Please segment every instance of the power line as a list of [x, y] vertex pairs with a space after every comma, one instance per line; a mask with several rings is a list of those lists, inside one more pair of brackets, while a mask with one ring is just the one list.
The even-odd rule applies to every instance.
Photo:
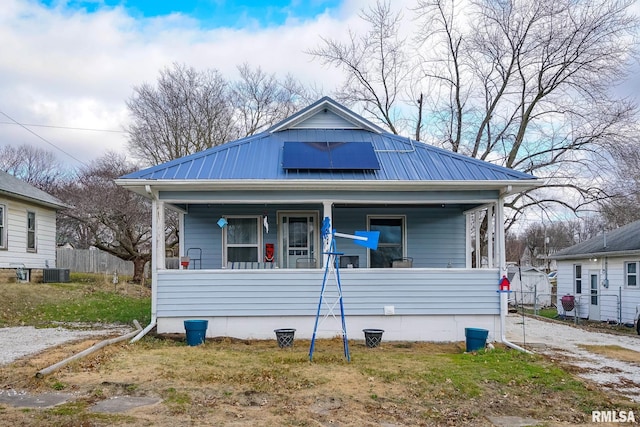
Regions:
[[28, 127], [38, 127], [60, 129], [72, 130], [87, 131], [99, 132], [120, 133], [128, 133], [125, 131], [106, 129], [84, 128], [76, 127], [56, 126], [52, 125], [32, 124], [28, 124], [24, 123], [22, 124], [15, 122], [0, 122], [0, 124], [19, 125], [23, 127], [27, 126]]
[[0, 115], [1, 114], [8, 118], [12, 122], [17, 125], [21, 127], [30, 133], [61, 152], [85, 166], [89, 166], [85, 163], [64, 150], [54, 144], [30, 129], [27, 126], [20, 123], [2, 111], [0, 111]]

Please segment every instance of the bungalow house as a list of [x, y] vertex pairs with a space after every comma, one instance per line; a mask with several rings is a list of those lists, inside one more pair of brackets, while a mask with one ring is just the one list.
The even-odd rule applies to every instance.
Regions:
[[633, 323], [636, 315], [636, 308], [640, 303], [640, 286], [639, 282], [640, 262], [640, 220], [614, 230], [605, 232], [600, 235], [562, 250], [551, 256], [557, 263], [557, 280], [558, 310], [559, 314], [566, 314], [561, 301], [563, 296], [570, 295], [574, 297], [575, 311], [567, 314], [577, 314], [581, 318], [597, 321], [614, 321], [620, 323]]
[[[115, 182], [153, 200], [152, 323], [160, 333], [184, 332], [184, 319], [208, 319], [207, 335], [247, 338], [273, 338], [274, 328], [295, 328], [298, 338], [312, 337], [327, 260], [327, 241], [320, 235], [326, 217], [336, 233], [352, 235], [357, 231], [380, 231], [377, 249], [357, 245], [352, 239], [335, 237], [335, 246], [343, 254], [338, 263], [348, 337], [362, 337], [362, 328], [384, 329], [386, 340], [464, 341], [466, 327], [486, 328], [495, 338], [502, 315], [499, 282], [505, 271], [503, 198], [540, 184], [532, 176], [388, 133], [327, 96], [261, 133], [126, 175]], [[165, 208], [179, 213], [180, 257], [189, 256], [189, 263], [177, 269], [166, 269], [164, 248]], [[318, 330], [318, 337], [334, 337], [341, 328]]]
[[35, 270], [40, 270], [50, 267], [55, 267], [56, 261], [56, 211], [65, 207], [63, 202], [47, 193], [7, 173], [0, 171], [0, 270], [10, 270], [11, 276], [21, 281], [30, 281]]

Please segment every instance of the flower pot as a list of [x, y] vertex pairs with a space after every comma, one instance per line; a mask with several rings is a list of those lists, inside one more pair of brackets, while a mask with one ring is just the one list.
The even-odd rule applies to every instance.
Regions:
[[363, 329], [365, 336], [365, 343], [368, 348], [375, 348], [380, 344], [384, 330], [380, 329]]
[[196, 346], [201, 344], [205, 342], [205, 338], [208, 325], [208, 320], [185, 320], [184, 325], [186, 333], [186, 341], [189, 346]]
[[475, 328], [465, 328], [466, 346], [466, 352], [470, 352], [479, 350], [484, 349], [486, 345], [486, 341], [488, 334], [488, 330]]
[[292, 347], [294, 340], [294, 336], [296, 329], [279, 329], [273, 330], [276, 334], [277, 341], [280, 348]]

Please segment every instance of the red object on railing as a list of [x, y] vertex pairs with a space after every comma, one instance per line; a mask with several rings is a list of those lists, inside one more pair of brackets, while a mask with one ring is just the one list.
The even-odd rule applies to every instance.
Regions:
[[503, 276], [501, 280], [500, 281], [500, 285], [499, 290], [502, 291], [510, 291], [510, 282], [506, 276]]

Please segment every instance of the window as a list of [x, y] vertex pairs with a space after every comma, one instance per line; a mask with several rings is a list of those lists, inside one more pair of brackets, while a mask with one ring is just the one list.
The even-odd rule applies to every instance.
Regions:
[[27, 251], [34, 252], [36, 251], [36, 216], [35, 212], [27, 212]]
[[638, 287], [638, 262], [625, 262], [625, 283], [627, 287]]
[[260, 236], [261, 238], [259, 217], [227, 217], [227, 224], [224, 230], [224, 249], [226, 258], [226, 262], [255, 262], [259, 261]]
[[575, 265], [574, 266], [574, 277], [575, 293], [578, 294], [582, 293], [582, 272], [581, 265], [577, 264]]
[[6, 224], [6, 208], [4, 205], [0, 205], [0, 249], [6, 249], [7, 247]]
[[377, 250], [370, 250], [369, 268], [386, 268], [391, 267], [393, 260], [405, 257], [405, 218], [402, 216], [392, 217], [368, 217], [369, 231], [380, 231], [380, 236]]

